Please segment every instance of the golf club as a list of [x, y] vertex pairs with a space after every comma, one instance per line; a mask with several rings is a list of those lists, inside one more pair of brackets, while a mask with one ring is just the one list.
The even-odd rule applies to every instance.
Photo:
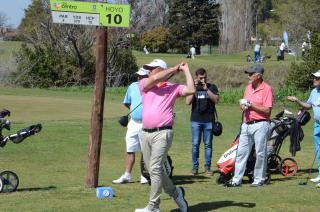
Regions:
[[317, 153], [316, 151], [314, 158], [310, 169], [307, 176], [306, 180], [304, 182], [302, 181], [299, 182], [298, 185], [303, 186], [307, 185], [309, 178], [310, 180], [310, 175], [314, 165], [317, 154]]

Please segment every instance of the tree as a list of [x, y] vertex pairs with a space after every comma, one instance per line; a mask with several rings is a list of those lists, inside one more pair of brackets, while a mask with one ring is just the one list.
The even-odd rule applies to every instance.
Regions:
[[309, 89], [312, 84], [312, 79], [311, 74], [315, 72], [320, 69], [320, 60], [319, 62], [320, 54], [320, 39], [318, 34], [315, 32], [312, 36], [311, 41], [312, 48], [311, 49], [307, 49], [305, 56], [305, 62], [299, 63], [301, 64], [293, 63], [289, 72], [288, 80], [287, 81], [287, 85], [292, 86], [299, 89], [299, 90], [303, 90], [305, 91]]
[[141, 43], [142, 46], [146, 46], [154, 52], [160, 52], [164, 53], [166, 52], [168, 48], [167, 43], [168, 29], [164, 27], [157, 27], [153, 29], [146, 32], [142, 34]]
[[254, 7], [253, 0], [231, 0], [227, 1], [223, 1], [221, 8], [221, 14], [222, 12], [220, 23], [220, 51], [223, 53], [227, 53], [243, 51], [247, 49], [249, 44], [250, 38], [252, 34], [254, 15], [253, 11]]
[[169, 35], [168, 40], [170, 48], [176, 48], [180, 52], [187, 52], [192, 44], [196, 49], [196, 53], [200, 55], [200, 49], [201, 45], [218, 45], [219, 31], [218, 19], [219, 15], [219, 6], [216, 1], [200, 0], [172, 0], [169, 6], [169, 14], [168, 21]]

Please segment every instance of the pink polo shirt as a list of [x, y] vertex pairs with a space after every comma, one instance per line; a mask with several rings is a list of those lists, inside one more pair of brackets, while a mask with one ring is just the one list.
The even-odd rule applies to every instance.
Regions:
[[182, 92], [185, 86], [183, 85], [175, 84], [167, 82], [153, 86], [151, 89], [147, 90], [144, 89], [144, 83], [146, 79], [139, 80], [139, 87], [141, 92], [143, 109], [142, 114], [142, 118], [143, 128], [154, 128], [168, 126], [173, 126], [173, 109], [175, 101], [177, 97], [182, 96]]
[[[249, 84], [246, 88], [244, 94], [244, 98], [248, 100], [252, 103], [256, 105], [261, 106], [272, 108], [273, 104], [273, 92], [272, 87], [263, 81], [256, 89], [256, 90], [253, 89], [252, 84]], [[270, 114], [260, 113], [254, 111], [249, 108], [249, 109], [245, 110], [244, 119], [245, 117], [245, 122], [251, 121], [253, 120], [270, 119], [271, 111]]]

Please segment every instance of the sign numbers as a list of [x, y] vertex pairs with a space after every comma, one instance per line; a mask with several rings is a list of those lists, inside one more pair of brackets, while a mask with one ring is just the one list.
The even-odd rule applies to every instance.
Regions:
[[114, 15], [113, 20], [112, 18], [112, 14], [108, 14], [106, 15], [108, 23], [111, 24], [114, 22], [116, 24], [121, 24], [122, 22], [122, 16], [118, 14]]

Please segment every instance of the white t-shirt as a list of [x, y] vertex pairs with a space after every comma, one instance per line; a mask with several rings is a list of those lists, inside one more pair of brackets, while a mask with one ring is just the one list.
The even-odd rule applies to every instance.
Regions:
[[282, 52], [285, 48], [285, 44], [282, 42], [279, 48]]
[[260, 50], [260, 45], [258, 44], [256, 44], [254, 48], [255, 53], [256, 52], [259, 52]]

